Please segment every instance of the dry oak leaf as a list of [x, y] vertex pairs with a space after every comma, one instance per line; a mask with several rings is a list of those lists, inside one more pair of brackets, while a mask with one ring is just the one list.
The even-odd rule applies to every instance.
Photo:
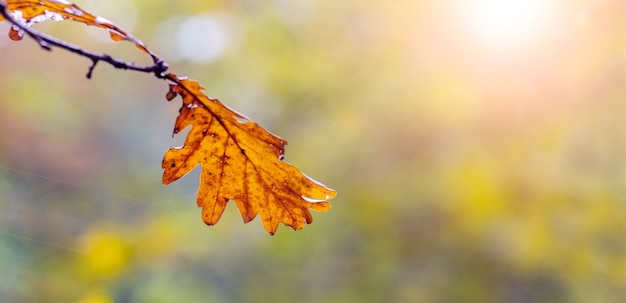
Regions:
[[272, 235], [276, 232], [278, 225], [282, 223], [297, 230], [312, 222], [312, 216], [308, 209], [323, 212], [329, 210], [331, 206], [326, 200], [333, 198], [336, 192], [313, 180], [302, 173], [294, 166], [283, 161], [286, 141], [272, 134], [247, 118], [223, 105], [219, 100], [208, 97], [201, 92], [202, 88], [196, 81], [177, 78], [173, 73], [165, 76], [173, 82], [166, 97], [170, 101], [178, 95], [182, 96], [182, 107], [175, 123], [174, 135], [192, 125], [183, 146], [169, 149], [165, 154], [162, 164], [164, 170], [163, 183], [170, 184], [185, 175], [198, 165], [202, 165], [200, 184], [197, 199], [197, 205], [202, 208], [202, 220], [209, 225], [217, 224], [229, 200], [233, 200], [246, 223], [252, 220], [259, 214], [265, 229]]
[[[107, 19], [92, 14], [71, 3], [64, 0], [0, 0], [0, 2], [5, 4], [7, 13], [11, 14], [18, 21], [29, 27], [37, 23], [50, 20], [61, 21], [66, 19], [83, 23], [87, 25], [105, 29], [109, 31], [111, 39], [117, 41], [125, 40], [134, 43], [136, 47], [149, 54], [152, 54], [143, 43], [117, 26]], [[24, 34], [17, 26], [12, 26], [9, 33], [9, 37], [13, 40], [21, 40]], [[5, 20], [0, 14], [0, 21]]]

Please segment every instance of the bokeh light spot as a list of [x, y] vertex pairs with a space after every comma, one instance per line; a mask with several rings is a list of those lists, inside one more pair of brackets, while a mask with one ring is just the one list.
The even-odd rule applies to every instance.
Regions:
[[183, 21], [180, 25], [176, 39], [177, 45], [176, 45], [179, 55], [184, 59], [197, 62], [202, 62], [213, 61], [221, 56], [229, 42], [228, 33], [223, 22], [214, 16], [208, 15], [201, 15], [189, 18]]
[[549, 10], [547, 5], [543, 2], [538, 0], [476, 0], [464, 10], [467, 20], [467, 24], [472, 36], [481, 44], [495, 46], [520, 46], [537, 36], [540, 36], [543, 25], [547, 19]]

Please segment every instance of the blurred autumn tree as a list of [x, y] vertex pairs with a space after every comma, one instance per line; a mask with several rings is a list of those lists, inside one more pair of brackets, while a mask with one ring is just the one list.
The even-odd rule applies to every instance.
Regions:
[[[316, 225], [295, 233], [285, 228], [269, 238], [255, 222], [243, 226], [234, 206], [228, 208], [219, 225], [205, 229], [192, 202], [197, 186], [193, 177], [173, 188], [161, 188], [159, 165], [163, 149], [182, 142], [168, 136], [177, 106], [162, 101], [164, 90], [157, 80], [101, 67], [90, 82], [84, 78], [85, 62], [62, 52], [44, 53], [28, 41], [12, 43], [0, 38], [0, 150], [0, 269], [0, 296], [3, 302], [222, 302], [559, 302], [620, 301], [626, 294], [625, 188], [626, 106], [624, 46], [626, 26], [622, 1], [499, 1], [511, 6], [497, 6], [494, 1], [403, 1], [391, 3], [371, 1], [192, 1], [173, 7], [170, 1], [79, 1], [78, 5], [109, 18], [140, 37], [180, 70], [204, 83], [208, 92], [291, 142], [287, 160], [341, 192], [331, 213], [316, 217]], [[39, 28], [87, 47], [131, 59], [134, 52], [95, 36], [86, 40], [83, 26], [44, 23]]]

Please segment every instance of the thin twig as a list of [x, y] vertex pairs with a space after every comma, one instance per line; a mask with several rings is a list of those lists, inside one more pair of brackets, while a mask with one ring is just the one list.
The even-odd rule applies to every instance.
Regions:
[[155, 64], [148, 66], [139, 66], [132, 62], [129, 62], [114, 58], [106, 54], [99, 54], [85, 50], [78, 46], [65, 42], [43, 33], [39, 32], [17, 20], [5, 10], [7, 6], [5, 2], [0, 1], [0, 14], [14, 26], [25, 33], [37, 42], [44, 49], [51, 51], [53, 46], [61, 48], [92, 60], [92, 64], [90, 67], [86, 76], [90, 79], [97, 63], [103, 61], [118, 69], [131, 70], [140, 72], [151, 73], [156, 77], [161, 79], [165, 78], [164, 72], [170, 67], [163, 60], [150, 52], [150, 54]]

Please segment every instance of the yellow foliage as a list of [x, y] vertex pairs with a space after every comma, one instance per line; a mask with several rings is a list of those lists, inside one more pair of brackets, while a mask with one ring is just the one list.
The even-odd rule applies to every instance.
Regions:
[[104, 291], [99, 289], [95, 290], [92, 290], [88, 292], [80, 298], [77, 302], [78, 303], [112, 303], [114, 302], [112, 298]]
[[84, 237], [84, 244], [86, 252], [82, 261], [85, 270], [92, 275], [104, 277], [110, 277], [118, 275], [124, 268], [127, 264], [130, 258], [130, 248], [126, 242], [118, 235], [111, 233], [99, 231], [93, 231]]
[[461, 160], [461, 163], [454, 166], [449, 174], [447, 194], [451, 196], [451, 201], [454, 201], [456, 210], [463, 215], [458, 218], [463, 220], [466, 229], [477, 232], [482, 232], [488, 228], [492, 227], [493, 220], [497, 219], [506, 211], [505, 204], [507, 200], [502, 190], [503, 182], [492, 162], [487, 159], [482, 159], [479, 157], [468, 157], [468, 159]]
[[516, 256], [515, 257], [517, 262], [524, 267], [531, 267], [541, 263], [550, 257], [550, 252], [555, 250], [552, 245], [555, 241], [553, 234], [546, 222], [546, 217], [540, 215], [527, 218], [514, 230], [513, 241], [517, 242], [516, 251], [515, 249]]

